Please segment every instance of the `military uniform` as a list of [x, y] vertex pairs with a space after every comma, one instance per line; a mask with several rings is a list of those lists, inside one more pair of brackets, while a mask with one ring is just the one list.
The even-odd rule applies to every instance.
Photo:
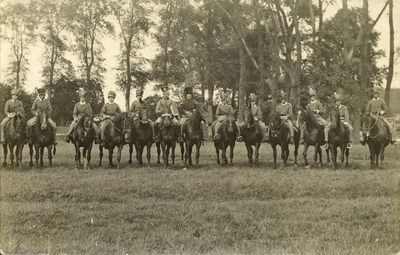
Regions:
[[279, 115], [282, 120], [284, 120], [289, 129], [290, 133], [290, 142], [293, 143], [294, 132], [292, 120], [291, 120], [293, 113], [292, 105], [288, 102], [286, 101], [287, 99], [287, 94], [283, 92], [281, 92], [281, 100], [285, 98], [285, 102], [283, 104], [282, 102], [276, 106], [276, 111]]
[[[224, 93], [221, 97], [222, 98], [222, 102], [217, 107], [215, 115], [217, 119], [213, 124], [213, 135], [214, 133], [213, 139], [215, 140], [219, 140], [220, 136], [219, 132], [223, 122], [227, 119], [229, 115], [233, 115], [234, 111], [231, 105], [227, 103], [228, 97], [228, 95]], [[237, 133], [239, 136], [239, 131], [237, 128]]]
[[[144, 91], [140, 88], [139, 87], [136, 91], [136, 94], [137, 100], [133, 101], [130, 108], [130, 112], [133, 116], [133, 120], [135, 121], [139, 120], [140, 115], [140, 111], [145, 110], [148, 112], [150, 108], [148, 106], [142, 99]], [[155, 132], [154, 127], [154, 123], [152, 120], [148, 119], [148, 121], [151, 126], [153, 136], [153, 140], [158, 140], [158, 136], [157, 138]]]
[[[262, 113], [261, 109], [258, 105], [256, 101], [257, 99], [257, 95], [256, 97], [255, 93], [250, 93], [250, 109], [251, 109], [254, 120], [259, 124], [260, 128], [263, 138], [262, 142], [264, 142], [268, 141], [267, 132], [268, 132], [267, 127], [263, 121], [261, 120], [262, 118]], [[238, 124], [239, 130], [243, 127], [244, 123], [245, 122], [242, 122]], [[241, 134], [240, 136], [239, 134], [238, 141], [242, 140]]]
[[[109, 102], [105, 104], [104, 104], [101, 110], [99, 116], [103, 119], [100, 123], [99, 125], [100, 135], [101, 142], [103, 142], [105, 138], [105, 132], [107, 127], [115, 117], [117, 115], [122, 112], [119, 106], [119, 105], [114, 102]], [[115, 99], [116, 95], [117, 94], [113, 91], [109, 91], [108, 96], [109, 99], [110, 97]]]
[[[330, 123], [324, 119], [321, 114], [324, 112], [324, 109], [320, 101], [313, 99], [305, 106], [310, 109], [314, 114], [315, 119], [319, 122], [318, 123], [324, 127], [325, 127]], [[306, 124], [304, 122], [300, 127], [300, 143], [304, 143], [304, 132]], [[315, 97], [316, 95], [315, 91], [312, 89], [310, 89], [309, 92], [309, 98]]]
[[[353, 134], [353, 130], [354, 130], [351, 124], [349, 119], [349, 115], [347, 107], [341, 104], [342, 99], [341, 95], [334, 93], [335, 103], [341, 103], [337, 106], [336, 106], [339, 112], [340, 120], [340, 121], [344, 123], [344, 125], [348, 128], [349, 136], [349, 143], [347, 144], [347, 148], [350, 149], [352, 147], [351, 142], [351, 141]], [[326, 145], [325, 147], [328, 148], [328, 136], [330, 128], [330, 124], [329, 124], [325, 127], [324, 132], [324, 133]]]
[[[1, 143], [5, 143], [5, 127], [8, 121], [15, 116], [15, 114], [19, 112], [23, 115], [25, 115], [25, 111], [23, 105], [23, 104], [20, 100], [16, 99], [11, 99], [6, 102], [4, 112], [6, 116], [2, 121], [0, 125], [1, 140], [0, 141]], [[20, 90], [14, 89], [11, 90], [11, 95], [14, 96], [18, 96]]]
[[33, 103], [31, 108], [31, 112], [34, 116], [27, 122], [28, 130], [28, 137], [31, 141], [31, 137], [32, 127], [36, 124], [38, 112], [47, 112], [48, 118], [48, 122], [52, 128], [53, 134], [54, 144], [56, 144], [56, 133], [57, 127], [55, 123], [51, 118], [52, 112], [52, 108], [51, 104], [49, 100], [44, 98], [46, 91], [45, 89], [38, 89], [39, 96]]
[[[70, 135], [73, 130], [76, 126], [80, 118], [86, 114], [86, 115], [93, 116], [93, 113], [90, 104], [85, 101], [83, 102], [79, 102], [75, 104], [73, 111], [73, 119], [74, 119], [69, 128], [66, 138], [66, 142], [70, 142]], [[95, 132], [96, 136], [96, 143], [100, 142], [98, 141], [99, 131], [97, 126], [94, 122], [93, 124], [93, 128]], [[78, 95], [82, 98], [86, 97], [86, 92], [84, 91], [80, 91]]]
[[161, 118], [163, 114], [168, 114], [172, 115], [172, 116], [171, 120], [174, 125], [178, 125], [179, 123], [177, 119], [179, 115], [177, 106], [175, 102], [170, 99], [169, 98], [169, 93], [167, 89], [163, 89], [163, 98], [157, 103], [156, 110], [156, 114], [160, 117], [156, 120], [155, 124], [161, 124], [162, 120], [162, 118]]
[[[374, 98], [373, 98], [368, 102], [365, 114], [373, 118], [374, 119], [376, 119], [378, 115], [383, 116], [387, 113], [388, 109], [387, 105], [383, 99], [379, 98], [379, 87], [374, 87], [373, 90], [374, 94]], [[393, 145], [395, 141], [396, 143], [396, 135], [391, 124], [383, 117], [381, 117], [387, 128], [388, 132], [388, 139]]]

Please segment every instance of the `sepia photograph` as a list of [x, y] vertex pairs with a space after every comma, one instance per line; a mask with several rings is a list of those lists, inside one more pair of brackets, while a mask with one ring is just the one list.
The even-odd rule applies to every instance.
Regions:
[[400, 25], [400, 0], [0, 0], [0, 254], [329, 254], [400, 254]]

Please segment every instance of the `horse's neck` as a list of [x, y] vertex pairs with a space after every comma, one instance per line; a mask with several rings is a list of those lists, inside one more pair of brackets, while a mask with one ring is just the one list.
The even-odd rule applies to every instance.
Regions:
[[314, 127], [318, 129], [320, 128], [320, 124], [319, 123], [316, 119], [314, 115], [310, 109], [308, 112], [307, 110], [308, 121], [306, 123], [307, 126], [310, 127]]

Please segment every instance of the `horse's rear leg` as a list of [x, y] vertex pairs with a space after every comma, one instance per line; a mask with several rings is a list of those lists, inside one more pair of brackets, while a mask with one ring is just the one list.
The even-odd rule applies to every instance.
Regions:
[[103, 146], [100, 145], [99, 148], [99, 167], [102, 167], [102, 159], [104, 154], [103, 153]]
[[31, 144], [29, 144], [29, 148], [30, 160], [29, 166], [32, 167], [33, 167], [34, 163], [33, 165], [33, 145]]
[[3, 167], [6, 167], [7, 165], [6, 161], [8, 152], [7, 146], [5, 143], [3, 146], [3, 152], [4, 156]]
[[[201, 141], [198, 141], [196, 144], [196, 162], [195, 167], [196, 169], [199, 165], [200, 149], [201, 145]], [[226, 159], [226, 154], [225, 157]]]
[[349, 155], [349, 149], [346, 148], [345, 150], [346, 162], [346, 167], [350, 166], [349, 165], [348, 159]]
[[176, 144], [174, 141], [171, 148], [171, 157], [172, 165], [174, 165], [175, 161], [175, 150]]
[[255, 166], [259, 166], [259, 149], [261, 145], [260, 143], [256, 142], [255, 147]]
[[133, 146], [130, 142], [129, 147], [129, 164], [132, 164], [132, 156], [133, 150]]
[[234, 146], [235, 145], [231, 144], [230, 149], [230, 163], [232, 166], [233, 162], [234, 150]]
[[309, 146], [306, 142], [304, 145], [303, 158], [304, 156], [305, 166], [307, 167], [309, 166], [307, 158], [307, 151]]
[[217, 163], [219, 166], [220, 162], [219, 149], [218, 145], [215, 145], [215, 149], [217, 156]]
[[110, 146], [109, 151], [109, 164], [111, 167], [114, 166], [113, 162], [112, 158], [113, 160], [113, 154], [114, 146]]
[[122, 144], [118, 146], [117, 162], [117, 166], [119, 170], [120, 168], [121, 154], [123, 146], [123, 144]]
[[44, 165], [43, 159], [44, 151], [44, 147], [41, 147], [40, 150], [40, 167], [43, 167]]
[[253, 150], [252, 147], [248, 142], [246, 145], [248, 160], [248, 162], [251, 166], [253, 162], [252, 156], [253, 154]]
[[184, 158], [185, 151], [184, 147], [184, 143], [182, 142], [178, 143], [180, 144], [181, 155], [181, 159], [183, 162]]
[[48, 154], [49, 166], [52, 167], [52, 152], [51, 154], [53, 147], [53, 145], [49, 145], [47, 148]]
[[276, 144], [275, 143], [272, 147], [273, 151], [274, 166], [274, 169], [278, 168], [277, 167], [276, 157], [277, 158]]

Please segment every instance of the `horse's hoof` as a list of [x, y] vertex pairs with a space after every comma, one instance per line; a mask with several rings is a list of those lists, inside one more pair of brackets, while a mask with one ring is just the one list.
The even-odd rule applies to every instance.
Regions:
[[305, 167], [306, 169], [310, 169], [310, 165], [306, 165]]
[[183, 170], [186, 171], [187, 171], [187, 167], [184, 167]]
[[298, 167], [298, 164], [296, 163], [293, 165], [296, 167]]

